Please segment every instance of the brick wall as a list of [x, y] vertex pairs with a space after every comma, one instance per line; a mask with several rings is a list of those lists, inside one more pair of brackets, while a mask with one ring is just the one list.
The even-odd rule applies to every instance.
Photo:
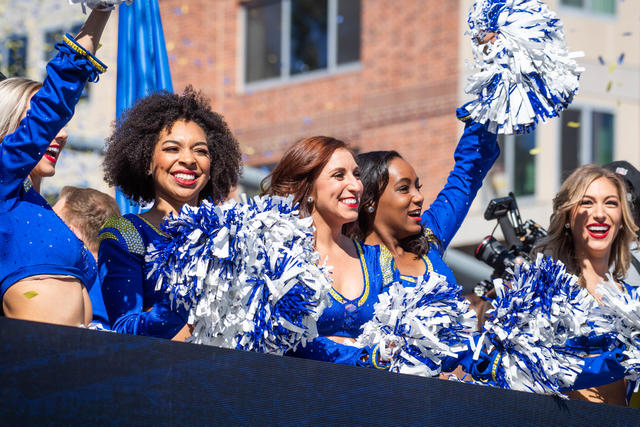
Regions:
[[453, 162], [452, 155], [460, 130], [454, 115], [458, 77], [458, 44], [461, 37], [458, 21], [459, 1], [407, 0], [362, 0], [361, 66], [359, 70], [312, 80], [242, 93], [238, 79], [238, 62], [243, 57], [238, 50], [239, 12], [241, 2], [237, 0], [161, 0], [160, 4], [175, 90], [179, 91], [189, 83], [204, 91], [210, 98], [215, 109], [223, 114], [240, 141], [245, 157], [245, 164], [255, 166], [277, 162], [282, 151], [298, 139], [316, 134], [330, 135], [346, 140], [362, 152], [377, 149], [396, 149], [413, 164], [425, 185], [424, 192], [427, 201], [432, 200], [440, 189]]

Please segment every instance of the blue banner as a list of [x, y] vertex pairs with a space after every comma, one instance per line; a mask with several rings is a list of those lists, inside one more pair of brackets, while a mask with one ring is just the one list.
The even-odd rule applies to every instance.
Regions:
[[[155, 91], [162, 90], [173, 91], [169, 64], [158, 2], [158, 0], [136, 0], [130, 5], [122, 4], [119, 8], [117, 70], [116, 117], [120, 117], [123, 112], [134, 104], [137, 99], [144, 97]], [[141, 207], [124, 196], [120, 191], [116, 188], [116, 199], [123, 214], [141, 212]]]

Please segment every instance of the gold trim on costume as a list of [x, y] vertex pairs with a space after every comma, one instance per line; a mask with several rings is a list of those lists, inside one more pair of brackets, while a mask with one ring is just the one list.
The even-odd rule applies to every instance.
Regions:
[[118, 240], [118, 239], [113, 233], [109, 232], [104, 232], [98, 235], [98, 241], [100, 244], [103, 240], [108, 239]]
[[496, 376], [498, 367], [501, 359], [502, 353], [498, 353], [494, 361], [492, 369], [492, 378], [494, 382], [498, 380], [497, 379]]
[[[123, 238], [129, 252], [143, 256], [145, 255], [146, 249], [143, 240], [135, 226], [131, 221], [124, 217], [113, 216], [109, 218], [102, 227], [101, 231], [110, 228], [117, 230]], [[105, 232], [101, 232], [99, 235], [105, 234]], [[115, 238], [115, 234], [111, 233], [114, 236]], [[121, 239], [115, 239], [119, 241]]]
[[68, 45], [68, 46], [79, 54], [87, 58], [87, 59], [100, 73], [104, 73], [106, 71], [106, 67], [102, 64], [97, 61], [88, 51], [81, 46], [74, 40], [65, 34], [63, 38], [63, 42]]
[[[383, 286], [386, 286], [393, 282], [394, 260], [392, 255], [388, 248], [382, 244], [380, 246], [380, 263], [383, 279]], [[433, 272], [433, 265], [427, 255], [423, 255], [422, 258], [426, 265], [426, 270], [425, 274]], [[412, 283], [416, 283], [418, 279], [413, 276], [400, 274], [401, 278]]]
[[137, 217], [144, 222], [150, 227], [158, 234], [166, 237], [170, 237], [166, 233], [162, 231], [157, 228], [152, 224], [140, 215], [138, 214], [136, 214], [136, 218]]
[[[359, 242], [354, 241], [355, 246], [359, 256], [364, 278], [364, 288], [362, 296], [358, 300], [357, 306], [360, 307], [365, 303], [368, 298], [370, 291], [369, 276], [364, 256], [364, 252]], [[337, 301], [341, 304], [343, 304], [346, 302], [345, 298], [340, 295], [332, 286], [329, 291], [330, 295]]]

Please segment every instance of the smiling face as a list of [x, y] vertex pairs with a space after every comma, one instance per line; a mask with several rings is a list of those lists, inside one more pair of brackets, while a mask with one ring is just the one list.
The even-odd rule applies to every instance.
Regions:
[[424, 199], [420, 191], [421, 185], [412, 166], [402, 158], [394, 158], [389, 162], [388, 171], [389, 180], [386, 187], [379, 199], [376, 206], [376, 214], [374, 222], [374, 229], [379, 229], [382, 234], [390, 233], [396, 239], [401, 240], [421, 232], [422, 228], [420, 221]]
[[577, 257], [599, 258], [608, 260], [613, 243], [622, 225], [622, 211], [620, 199], [616, 186], [608, 178], [602, 177], [593, 181], [588, 187], [583, 197], [571, 213], [570, 227], [574, 242], [575, 252]]
[[210, 155], [204, 130], [194, 122], [179, 120], [173, 124], [170, 132], [166, 129], [162, 131], [156, 144], [150, 166], [151, 173], [153, 180], [156, 200], [161, 199], [174, 206], [187, 203], [193, 205], [197, 204], [199, 194], [210, 178]]
[[[35, 178], [51, 177], [55, 175], [55, 167], [61, 151], [65, 147], [68, 136], [65, 129], [63, 128], [58, 133], [47, 149], [43, 156], [31, 172], [30, 175], [32, 180]], [[24, 119], [30, 107], [30, 100], [35, 92], [33, 92], [29, 98], [26, 109], [21, 116], [20, 120]]]
[[315, 181], [312, 192], [314, 203], [312, 216], [320, 215], [326, 223], [336, 227], [340, 227], [357, 219], [359, 202], [363, 188], [360, 178], [359, 168], [351, 152], [341, 148], [333, 152], [329, 160]]

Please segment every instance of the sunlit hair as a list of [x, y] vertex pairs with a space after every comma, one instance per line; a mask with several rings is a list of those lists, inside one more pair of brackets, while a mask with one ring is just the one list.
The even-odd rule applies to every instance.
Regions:
[[0, 142], [9, 134], [13, 133], [17, 129], [21, 116], [25, 111], [29, 102], [30, 96], [42, 87], [42, 83], [20, 77], [12, 77], [4, 80], [0, 82]]
[[333, 153], [339, 149], [345, 149], [352, 153], [347, 144], [340, 140], [331, 137], [321, 136], [313, 136], [297, 142], [286, 151], [279, 162], [270, 174], [262, 181], [261, 186], [263, 194], [282, 196], [294, 195], [294, 202], [299, 203], [301, 216], [309, 216], [313, 210], [313, 201], [309, 202], [308, 198], [312, 193], [314, 184], [317, 178], [330, 159]]
[[636, 239], [637, 228], [634, 222], [630, 207], [626, 198], [625, 184], [618, 175], [611, 171], [596, 165], [586, 165], [578, 168], [567, 177], [553, 201], [553, 212], [550, 218], [550, 224], [547, 237], [540, 240], [533, 249], [534, 253], [541, 252], [563, 262], [569, 271], [581, 276], [580, 260], [576, 258], [574, 243], [570, 228], [565, 227], [565, 224], [571, 224], [571, 218], [573, 213], [578, 207], [590, 184], [600, 178], [607, 178], [615, 185], [620, 203], [622, 214], [622, 223], [619, 231], [613, 242], [608, 264], [614, 266], [613, 275], [616, 280], [620, 280], [624, 277], [630, 262], [629, 244]]
[[176, 121], [194, 122], [205, 132], [210, 158], [210, 179], [198, 195], [198, 201], [211, 197], [215, 203], [224, 200], [233, 186], [237, 185], [241, 164], [241, 155], [238, 143], [221, 115], [212, 111], [209, 101], [202, 92], [195, 90], [190, 84], [181, 95], [165, 91], [156, 92], [138, 100], [135, 104], [118, 118], [114, 132], [107, 140], [104, 160], [105, 182], [115, 186], [119, 186], [121, 191], [136, 201], [149, 202], [155, 198], [155, 184], [153, 175], [147, 174], [160, 133], [165, 129], [169, 134]]
[[99, 246], [98, 232], [109, 217], [121, 215], [116, 199], [100, 191], [89, 188], [81, 188], [70, 186], [64, 186], [61, 191], [59, 197], [64, 200], [61, 217], [68, 225], [72, 226], [82, 234], [80, 237], [92, 253], [97, 254]]
[[[393, 159], [403, 159], [397, 151], [374, 151], [358, 155], [356, 159], [360, 169], [363, 192], [360, 203], [357, 223], [351, 224], [346, 230], [348, 235], [357, 240], [365, 240], [367, 236], [373, 232], [375, 217], [375, 213], [379, 208], [377, 203], [387, 187], [389, 180], [389, 165]], [[441, 244], [431, 230], [423, 228], [421, 232], [400, 241], [400, 245], [404, 250], [419, 256], [427, 254], [432, 244], [437, 245]], [[374, 213], [369, 212], [369, 207], [375, 207]]]

